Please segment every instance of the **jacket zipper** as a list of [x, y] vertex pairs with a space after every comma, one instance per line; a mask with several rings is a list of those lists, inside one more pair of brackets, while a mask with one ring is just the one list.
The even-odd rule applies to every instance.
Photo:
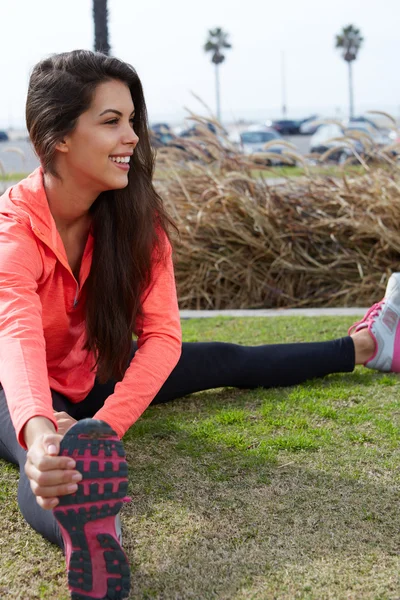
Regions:
[[77, 307], [79, 300], [79, 292], [80, 294], [79, 284], [75, 278], [74, 274], [73, 274], [69, 265], [65, 260], [63, 256], [59, 254], [57, 250], [56, 250], [50, 245], [41, 231], [34, 226], [31, 227], [34, 233], [55, 255], [60, 262], [67, 270], [73, 278], [76, 285], [76, 289], [74, 298], [73, 303], [73, 308]]
[[74, 300], [73, 305], [74, 309], [78, 304], [79, 300], [79, 284], [77, 283], [76, 291]]

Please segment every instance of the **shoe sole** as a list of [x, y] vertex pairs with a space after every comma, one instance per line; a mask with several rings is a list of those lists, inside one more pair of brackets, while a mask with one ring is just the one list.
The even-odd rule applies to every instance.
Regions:
[[59, 497], [59, 503], [53, 512], [59, 524], [64, 540], [68, 573], [68, 582], [72, 600], [121, 600], [128, 597], [130, 588], [130, 570], [128, 560], [117, 538], [115, 528], [115, 516], [119, 513], [124, 501], [130, 501], [126, 496], [128, 485], [128, 471], [123, 444], [109, 425], [101, 421], [92, 419], [83, 419], [71, 428], [62, 439], [60, 446], [60, 455], [72, 457], [76, 462], [76, 468], [83, 476], [76, 492]]

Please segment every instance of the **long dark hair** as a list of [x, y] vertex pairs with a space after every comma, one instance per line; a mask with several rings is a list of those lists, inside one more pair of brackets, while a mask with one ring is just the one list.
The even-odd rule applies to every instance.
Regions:
[[91, 207], [94, 247], [91, 271], [85, 285], [86, 311], [86, 349], [95, 354], [98, 379], [103, 382], [111, 378], [121, 380], [128, 365], [133, 333], [137, 334], [136, 325], [143, 315], [141, 297], [150, 280], [154, 257], [163, 258], [161, 239], [168, 235], [168, 225], [176, 226], [165, 211], [162, 201], [152, 185], [154, 157], [149, 138], [147, 112], [141, 83], [136, 72], [132, 66], [116, 58], [85, 50], [77, 50], [50, 56], [37, 64], [31, 73], [26, 104], [26, 120], [29, 134], [44, 171], [58, 177], [54, 163], [56, 145], [76, 126], [78, 117], [90, 107], [95, 89], [101, 83], [117, 79], [129, 87], [135, 108], [134, 129], [140, 140], [131, 159], [127, 188], [102, 192]]

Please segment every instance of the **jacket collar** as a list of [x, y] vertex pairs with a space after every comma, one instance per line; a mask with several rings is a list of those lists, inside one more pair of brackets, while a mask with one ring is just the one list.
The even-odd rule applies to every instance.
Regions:
[[[49, 247], [72, 274], [66, 255], [65, 248], [50, 210], [44, 185], [43, 174], [43, 170], [41, 166], [35, 170], [26, 178], [7, 190], [0, 198], [0, 213], [3, 212], [14, 214], [19, 220], [23, 220], [26, 224], [30, 226], [35, 235]], [[90, 264], [83, 265], [88, 262], [88, 255], [91, 257], [93, 246], [93, 238], [92, 231], [90, 231], [85, 253], [82, 260], [82, 267], [86, 266], [84, 277], [85, 280], [90, 268]]]

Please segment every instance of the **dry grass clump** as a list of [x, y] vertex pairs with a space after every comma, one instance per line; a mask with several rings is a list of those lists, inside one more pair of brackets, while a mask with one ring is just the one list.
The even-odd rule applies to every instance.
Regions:
[[[176, 139], [183, 148], [162, 148], [158, 153], [156, 185], [181, 231], [175, 253], [176, 275], [181, 309], [211, 309], [367, 305], [378, 300], [392, 271], [400, 270], [400, 170], [391, 153], [378, 149], [359, 172], [351, 173], [338, 167], [337, 176], [314, 174], [312, 167], [305, 166], [305, 177], [288, 178], [272, 183], [260, 175], [260, 165], [252, 158], [243, 155], [223, 137], [217, 137], [207, 129], [205, 120], [196, 117], [201, 132], [196, 140]], [[292, 149], [286, 149], [288, 159], [305, 160], [295, 155]]]

